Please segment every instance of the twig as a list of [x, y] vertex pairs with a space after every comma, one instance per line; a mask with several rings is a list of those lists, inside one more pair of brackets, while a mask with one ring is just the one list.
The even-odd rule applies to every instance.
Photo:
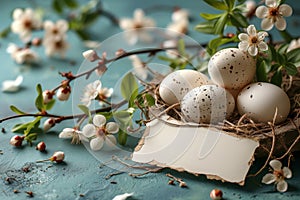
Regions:
[[186, 181], [185, 183], [181, 178], [178, 178], [174, 176], [169, 173], [167, 173], [166, 176], [178, 182], [180, 187], [187, 187]]
[[247, 176], [249, 177], [256, 176], [262, 172], [268, 164], [270, 159], [273, 154], [275, 146], [275, 140], [276, 142], [275, 137], [276, 137], [275, 134], [274, 124], [272, 123], [268, 123], [270, 126], [272, 130], [272, 144], [271, 149], [267, 158], [263, 166], [254, 174], [251, 174]]

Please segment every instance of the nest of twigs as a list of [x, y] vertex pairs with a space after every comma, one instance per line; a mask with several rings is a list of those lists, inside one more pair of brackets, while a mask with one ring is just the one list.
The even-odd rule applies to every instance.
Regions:
[[[260, 145], [255, 152], [255, 156], [262, 157], [266, 157], [266, 162], [265, 167], [271, 158], [282, 159], [286, 157], [291, 158], [292, 156], [292, 152], [300, 150], [300, 85], [300, 72], [295, 76], [284, 76], [283, 79], [282, 87], [289, 96], [291, 104], [291, 110], [287, 119], [287, 120], [279, 124], [275, 124], [274, 122], [264, 123], [256, 123], [245, 115], [241, 116], [237, 112], [230, 117], [230, 119], [225, 120], [221, 123], [217, 124], [199, 124], [196, 126], [207, 127], [213, 127], [221, 130], [231, 135], [244, 138], [249, 138], [258, 141]], [[178, 111], [178, 105], [169, 106], [160, 98], [158, 90], [159, 84], [151, 87], [156, 103], [156, 109], [160, 111], [160, 114], [152, 115], [152, 118], [160, 118], [164, 113], [175, 119], [182, 121], [183, 118], [179, 109]], [[188, 127], [193, 125], [187, 124]], [[276, 118], [276, 112], [274, 118]], [[149, 117], [149, 118], [151, 122], [151, 117]], [[165, 123], [169, 123], [166, 120]]]

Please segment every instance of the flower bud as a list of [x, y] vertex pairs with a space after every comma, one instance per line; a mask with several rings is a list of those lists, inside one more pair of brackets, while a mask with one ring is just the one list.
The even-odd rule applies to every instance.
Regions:
[[63, 161], [65, 156], [64, 157], [64, 152], [60, 151], [55, 152], [52, 156], [51, 156], [49, 160], [53, 162], [60, 163]]
[[42, 152], [46, 150], [46, 144], [43, 142], [41, 142], [37, 144], [36, 149], [37, 150]]
[[97, 55], [97, 54], [95, 50], [88, 50], [84, 52], [82, 53], [84, 54], [82, 54], [84, 58], [90, 61], [91, 62], [93, 62], [101, 58]]
[[221, 190], [217, 189], [213, 189], [210, 194], [210, 198], [213, 200], [218, 200], [222, 199], [223, 194]]
[[70, 95], [71, 91], [71, 90], [70, 86], [66, 86], [68, 87], [60, 87], [57, 92], [57, 98], [61, 101], [67, 101]]
[[22, 143], [25, 137], [23, 136], [16, 135], [12, 137], [10, 141], [10, 144], [13, 146], [18, 147], [22, 146]]
[[55, 125], [55, 119], [54, 118], [50, 118], [48, 119], [44, 122], [44, 126], [43, 127], [45, 132], [49, 130], [49, 129]]
[[49, 103], [53, 98], [54, 92], [53, 92], [49, 90], [45, 90], [44, 92], [43, 90], [42, 96], [43, 94], [43, 99], [45, 104]]

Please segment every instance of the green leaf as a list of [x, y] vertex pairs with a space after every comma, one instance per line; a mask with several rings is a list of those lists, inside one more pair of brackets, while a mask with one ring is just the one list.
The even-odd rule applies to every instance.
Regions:
[[40, 121], [42, 118], [42, 116], [37, 116], [39, 117], [35, 117], [37, 118], [30, 123], [28, 123], [28, 125], [25, 131], [24, 130], [24, 135], [27, 136], [33, 128], [37, 128], [39, 126], [40, 122]]
[[197, 31], [208, 34], [215, 34], [215, 26], [216, 20], [212, 20], [214, 21], [201, 22], [203, 23], [198, 24], [195, 28]]
[[84, 105], [80, 104], [79, 103], [78, 107], [82, 112], [88, 116], [89, 121], [91, 121], [92, 118], [91, 113], [88, 107]]
[[282, 81], [282, 73], [280, 69], [278, 69], [273, 75], [271, 79], [271, 83], [272, 83], [280, 87], [281, 87]]
[[53, 0], [52, 3], [52, 7], [54, 10], [55, 11], [58, 13], [62, 13], [63, 11], [63, 5], [60, 3], [63, 1], [59, 0]]
[[178, 42], [178, 47], [179, 55], [184, 56], [185, 56], [185, 44], [183, 39], [179, 39]]
[[100, 15], [98, 14], [100, 13], [95, 12], [91, 12], [89, 13], [84, 13], [82, 16], [81, 23], [84, 24], [85, 28], [86, 27], [90, 25], [97, 20]]
[[225, 2], [229, 10], [232, 10], [234, 6], [235, 2], [235, 0], [225, 0]]
[[55, 103], [55, 99], [50, 100], [47, 104], [44, 105], [46, 106], [44, 106], [46, 110], [51, 110], [53, 107]]
[[65, 5], [68, 7], [73, 9], [78, 7], [78, 3], [74, 0], [64, 0]]
[[204, 13], [200, 13], [200, 16], [207, 20], [213, 20], [218, 18], [222, 16], [222, 14], [216, 14]]
[[288, 52], [287, 54], [287, 58], [289, 62], [295, 63], [300, 61], [300, 48], [296, 48], [298, 49], [294, 49]]
[[268, 67], [265, 61], [263, 60], [258, 66], [256, 70], [256, 78], [258, 82], [268, 82], [267, 75], [267, 67]]
[[17, 114], [21, 115], [25, 114], [27, 114], [16, 107], [12, 105], [11, 104], [10, 109]]
[[6, 28], [0, 32], [0, 38], [4, 38], [8, 36], [8, 35], [11, 31], [11, 29], [12, 28], [8, 27]]
[[130, 100], [131, 96], [137, 95], [134, 93], [138, 93], [138, 84], [133, 74], [131, 72], [127, 74], [126, 74], [122, 80], [121, 83], [121, 93], [124, 99], [128, 101]]
[[238, 27], [242, 27], [243, 28], [248, 27], [249, 24], [245, 16], [244, 16], [238, 12], [234, 12], [234, 13], [230, 15], [231, 22], [234, 26]]
[[288, 75], [292, 75], [292, 76], [297, 74], [298, 73], [297, 68], [293, 63], [288, 62], [288, 63], [285, 64], [284, 67], [286, 70], [288, 74]]
[[36, 87], [36, 88], [38, 95], [35, 101], [35, 105], [36, 107], [39, 111], [43, 111], [44, 109], [44, 102], [42, 92], [43, 94], [42, 88], [40, 84], [39, 83]]
[[220, 37], [210, 40], [210, 42], [208, 44], [209, 51], [210, 55], [213, 55], [215, 52], [216, 54], [216, 52], [220, 46], [231, 42], [235, 41], [236, 38], [235, 37], [229, 38], [221, 38]]
[[226, 2], [215, 0], [204, 0], [205, 2], [216, 9], [221, 10], [228, 10], [228, 8], [226, 4], [224, 3]]
[[293, 37], [285, 30], [281, 31], [279, 31], [281, 36], [282, 36], [285, 41], [285, 42], [290, 43], [293, 39]]
[[120, 110], [122, 111], [117, 111], [113, 113], [113, 116], [116, 122], [117, 121], [120, 125], [121, 129], [125, 129], [125, 131], [128, 126], [131, 126], [132, 122], [132, 117], [133, 117], [132, 113], [126, 110]]
[[227, 20], [228, 14], [226, 13], [224, 13], [217, 21], [215, 25], [215, 34], [223, 34], [224, 29], [227, 22]]
[[144, 97], [146, 100], [147, 106], [151, 107], [151, 106], [155, 105], [155, 98], [151, 95], [147, 93], [147, 94], [144, 95]]
[[75, 32], [78, 36], [80, 39], [85, 40], [89, 40], [91, 37], [89, 33], [87, 31], [76, 29]]
[[121, 145], [125, 145], [127, 140], [127, 133], [121, 130], [120, 130], [118, 134], [118, 143]]

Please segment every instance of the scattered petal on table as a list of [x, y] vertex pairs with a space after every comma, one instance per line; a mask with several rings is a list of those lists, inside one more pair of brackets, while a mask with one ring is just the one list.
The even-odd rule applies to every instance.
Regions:
[[2, 82], [2, 91], [5, 92], [14, 92], [18, 91], [20, 86], [23, 81], [23, 76], [19, 75], [16, 79], [17, 80], [6, 80]]
[[113, 200], [125, 200], [129, 197], [133, 195], [135, 193], [123, 193], [125, 194], [118, 195], [113, 198]]

